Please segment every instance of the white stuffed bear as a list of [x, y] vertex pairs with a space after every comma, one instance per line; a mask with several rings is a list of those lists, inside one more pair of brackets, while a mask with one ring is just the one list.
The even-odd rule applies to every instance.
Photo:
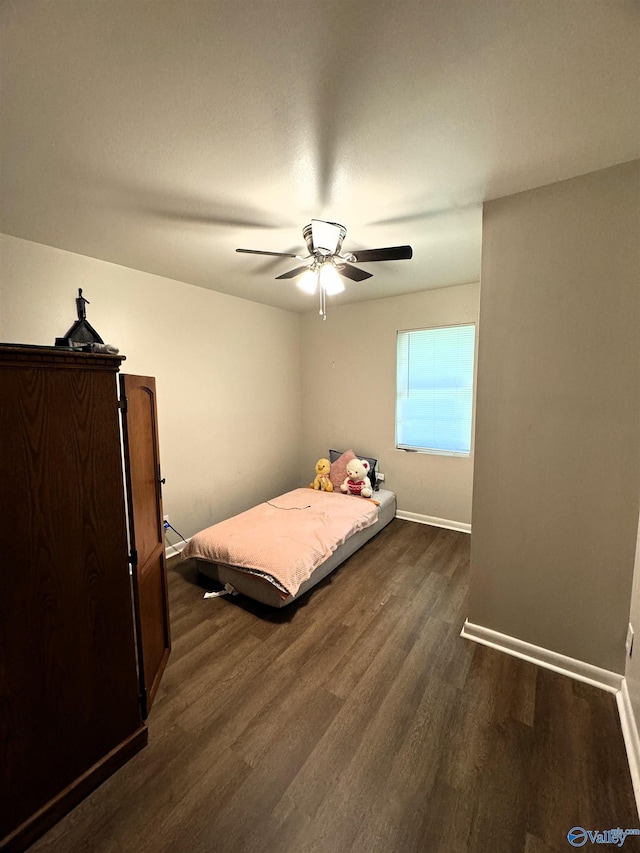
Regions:
[[347, 476], [340, 488], [342, 492], [364, 497], [369, 498], [372, 494], [371, 483], [368, 476], [369, 464], [366, 460], [362, 460], [355, 458], [348, 463], [346, 469]]

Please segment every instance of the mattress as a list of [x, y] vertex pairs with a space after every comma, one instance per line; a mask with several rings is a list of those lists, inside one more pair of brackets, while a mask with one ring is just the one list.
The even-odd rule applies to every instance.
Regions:
[[228, 564], [196, 558], [197, 570], [203, 575], [223, 585], [230, 584], [237, 592], [268, 605], [279, 608], [287, 605], [301, 596], [323, 579], [374, 536], [394, 518], [396, 513], [396, 501], [395, 494], [388, 490], [380, 490], [374, 493], [374, 498], [379, 504], [377, 522], [354, 533], [325, 560], [313, 570], [311, 574], [300, 586], [295, 595], [284, 595], [280, 589], [266, 578], [255, 575]]

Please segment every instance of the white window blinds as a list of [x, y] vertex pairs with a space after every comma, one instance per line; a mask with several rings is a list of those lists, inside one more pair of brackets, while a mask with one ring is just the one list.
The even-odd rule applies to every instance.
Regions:
[[469, 454], [471, 449], [475, 339], [475, 324], [397, 332], [397, 345], [396, 446], [401, 449]]

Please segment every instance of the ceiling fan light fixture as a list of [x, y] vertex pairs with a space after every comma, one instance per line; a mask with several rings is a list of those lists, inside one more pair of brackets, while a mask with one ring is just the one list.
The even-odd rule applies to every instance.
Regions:
[[313, 295], [316, 291], [319, 276], [317, 270], [312, 266], [302, 274], [297, 283], [298, 288], [309, 295]]
[[345, 291], [345, 286], [343, 281], [335, 267], [332, 263], [324, 263], [321, 268], [319, 275], [320, 285], [327, 295], [331, 296], [339, 293]]

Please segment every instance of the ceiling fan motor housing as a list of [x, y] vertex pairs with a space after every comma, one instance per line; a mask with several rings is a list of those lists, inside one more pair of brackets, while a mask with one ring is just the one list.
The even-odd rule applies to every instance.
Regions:
[[[336, 223], [330, 223], [317, 220], [314, 220], [303, 228], [303, 235], [310, 255], [316, 255], [320, 250], [324, 250], [323, 254], [339, 254], [343, 241], [346, 235], [346, 229], [343, 225]], [[314, 229], [316, 233], [316, 237], [324, 230], [321, 226], [331, 226], [331, 233], [326, 242], [332, 244], [324, 246], [316, 239], [314, 245]]]

